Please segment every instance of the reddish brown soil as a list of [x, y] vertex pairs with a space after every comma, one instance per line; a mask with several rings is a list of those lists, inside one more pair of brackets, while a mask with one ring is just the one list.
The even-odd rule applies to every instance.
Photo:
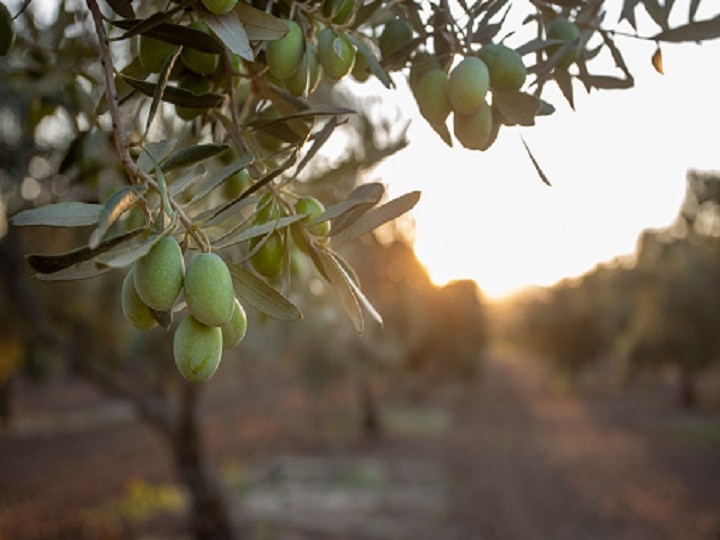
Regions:
[[[362, 441], [345, 420], [354, 404], [346, 391], [312, 400], [285, 371], [263, 365], [247, 369], [235, 381], [213, 385], [204, 399], [205, 430], [213, 463], [224, 465], [253, 465], [275, 455], [350, 455], [423, 461], [437, 465], [448, 477], [442, 530], [430, 536], [461, 540], [484, 539], [649, 539], [717, 540], [720, 535], [720, 419], [718, 412], [681, 412], [675, 407], [671, 390], [660, 384], [631, 392], [603, 392], [559, 395], [536, 368], [509, 355], [489, 360], [483, 378], [463, 392], [446, 395], [433, 404], [452, 411], [450, 427], [432, 436], [391, 435], [378, 442]], [[176, 539], [182, 530], [182, 517], [167, 515], [142, 523], [102, 525], [88, 521], [88, 515], [121, 496], [131, 478], [141, 478], [151, 484], [175, 481], [166, 443], [152, 429], [128, 416], [128, 411], [81, 382], [65, 377], [40, 386], [24, 383], [18, 386], [19, 419], [14, 428], [0, 435], [0, 538], [21, 540], [131, 538], [152, 534]], [[292, 535], [264, 537], [330, 540], [330, 535], [296, 530]], [[78, 420], [77, 411], [97, 411]]]

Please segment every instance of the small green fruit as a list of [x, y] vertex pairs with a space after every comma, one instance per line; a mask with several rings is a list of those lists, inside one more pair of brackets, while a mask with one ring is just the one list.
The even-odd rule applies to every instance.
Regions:
[[305, 46], [304, 36], [301, 28], [295, 21], [289, 20], [282, 20], [288, 28], [288, 32], [280, 39], [268, 43], [265, 53], [266, 62], [271, 75], [281, 81], [287, 79], [297, 71], [301, 63], [303, 57]]
[[[181, 56], [181, 61], [187, 68], [196, 73], [203, 75], [211, 74], [215, 72], [219, 64], [219, 54], [205, 52], [189, 47], [184, 47]], [[202, 21], [195, 21], [187, 27], [209, 34], [209, 29]]]
[[233, 305], [233, 310], [231, 318], [220, 327], [222, 332], [223, 348], [227, 349], [237, 347], [245, 336], [247, 328], [247, 317], [245, 311], [239, 301], [235, 297]]
[[284, 81], [284, 85], [287, 90], [296, 97], [307, 96], [313, 93], [319, 82], [319, 65], [315, 51], [312, 46], [307, 46], [299, 66], [295, 73]]
[[[378, 43], [381, 53], [382, 59], [386, 60], [403, 47], [407, 45], [412, 38], [413, 32], [411, 27], [404, 19], [393, 19], [386, 23], [380, 36]], [[393, 62], [391, 67], [396, 68], [401, 67], [405, 63], [404, 59], [398, 59]]]
[[353, 66], [355, 58], [355, 48], [345, 33], [336, 34], [334, 30], [330, 27], [326, 27], [318, 33], [317, 42], [317, 56], [325, 74], [331, 79], [335, 80], [339, 80], [346, 76], [351, 70]]
[[234, 289], [231, 274], [223, 259], [214, 253], [202, 253], [194, 257], [188, 266], [185, 279], [184, 292], [186, 303], [191, 314], [199, 321], [208, 326], [220, 326], [229, 320], [232, 314], [233, 307]]
[[223, 346], [222, 330], [218, 327], [210, 327], [202, 324], [189, 313], [183, 319], [175, 331], [173, 342], [173, 350], [176, 366], [184, 378], [193, 383], [202, 383], [208, 381], [215, 373], [220, 363]]
[[485, 100], [485, 96], [489, 88], [490, 78], [489, 72], [484, 62], [476, 57], [469, 56], [465, 58], [451, 70], [449, 77], [448, 95], [453, 111], [466, 115], [476, 112]]
[[224, 194], [227, 199], [233, 200], [240, 196], [249, 186], [252, 180], [247, 169], [242, 169], [225, 180], [223, 184]]
[[439, 125], [445, 122], [451, 111], [451, 107], [448, 95], [449, 80], [447, 74], [440, 69], [435, 69], [425, 74], [416, 86], [415, 93], [415, 97], [422, 115], [431, 125]]
[[418, 84], [425, 74], [434, 70], [442, 70], [442, 66], [435, 56], [426, 51], [419, 51], [414, 56], [411, 65], [409, 79], [409, 83], [410, 87], [414, 92]]
[[123, 313], [126, 319], [136, 328], [144, 331], [149, 330], [156, 326], [157, 322], [151, 310], [142, 300], [137, 293], [133, 281], [133, 270], [131, 269], [127, 274], [122, 284], [121, 297], [121, 304]]
[[133, 271], [135, 290], [145, 304], [156, 311], [165, 311], [171, 308], [182, 290], [183, 285], [184, 263], [182, 252], [176, 240], [171, 237], [164, 237], [152, 247], [147, 254], [135, 262]]
[[490, 85], [493, 89], [502, 90], [519, 90], [524, 83], [527, 75], [527, 70], [519, 53], [513, 49], [501, 44], [488, 44], [481, 49], [479, 53], [480, 58], [484, 61], [488, 69], [490, 76]]
[[[284, 265], [284, 253], [282, 239], [278, 232], [274, 232], [269, 235], [265, 241], [253, 255], [250, 259], [251, 264], [258, 273], [270, 279], [278, 278], [282, 273]], [[256, 237], [250, 240], [250, 250], [254, 249], [265, 237]]]
[[[209, 79], [202, 77], [191, 72], [188, 72], [180, 78], [177, 84], [178, 88], [184, 89], [196, 95], [200, 95], [211, 91], [211, 83]], [[176, 114], [183, 120], [190, 121], [204, 112], [204, 108], [185, 106], [175, 105]]]
[[[560, 17], [550, 22], [546, 29], [547, 39], [557, 39], [562, 40], [566, 43], [574, 41], [578, 38], [580, 33], [578, 27], [573, 23], [564, 18]], [[578, 52], [578, 47], [573, 47], [561, 57], [556, 66], [562, 69], [567, 69], [570, 65], [576, 61]], [[547, 52], [550, 58], [565, 44], [555, 44], [547, 47]]]
[[256, 204], [254, 218], [254, 222], [257, 224], [262, 224], [271, 221], [275, 221], [282, 217], [281, 207], [275, 199], [272, 193], [266, 192], [259, 200]]
[[138, 50], [139, 60], [143, 68], [149, 72], [156, 73], [160, 72], [165, 60], [173, 54], [178, 46], [143, 35], [139, 35]]
[[219, 15], [225, 14], [231, 11], [236, 5], [238, 0], [201, 0], [206, 9], [212, 13]]
[[483, 101], [479, 108], [473, 113], [466, 115], [456, 113], [454, 116], [454, 134], [463, 147], [469, 149], [486, 150], [492, 141], [491, 136], [493, 132], [493, 121], [491, 108]]
[[370, 76], [371, 72], [370, 65], [365, 55], [359, 52], [356, 53], [355, 60], [351, 73], [353, 78], [357, 81], [362, 83], [368, 80]]
[[[281, 148], [283, 141], [264, 128], [260, 127], [255, 132], [255, 137], [259, 145], [265, 150], [270, 153], [276, 152]], [[273, 106], [269, 106], [258, 113], [256, 120], [261, 122], [274, 120], [281, 118], [280, 112]]]
[[[295, 205], [295, 210], [297, 214], [309, 214], [302, 221], [303, 224], [308, 224], [325, 211], [324, 205], [317, 199], [311, 196], [307, 196], [300, 199]], [[313, 236], [325, 236], [330, 233], [331, 222], [326, 220], [306, 228]]]

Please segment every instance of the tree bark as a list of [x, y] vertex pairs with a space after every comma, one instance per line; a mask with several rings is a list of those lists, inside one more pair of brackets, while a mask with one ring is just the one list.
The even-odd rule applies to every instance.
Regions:
[[179, 477], [190, 492], [191, 502], [190, 529], [196, 540], [230, 540], [235, 537], [233, 523], [227, 508], [224, 494], [216, 478], [207, 465], [202, 444], [197, 403], [200, 387], [183, 381], [177, 420], [172, 439], [173, 453]]

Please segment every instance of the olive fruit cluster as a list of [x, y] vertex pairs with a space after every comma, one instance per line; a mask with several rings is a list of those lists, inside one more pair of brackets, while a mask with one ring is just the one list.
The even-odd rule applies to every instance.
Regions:
[[420, 111], [426, 120], [433, 126], [444, 125], [448, 117], [453, 113], [453, 133], [464, 148], [486, 150], [493, 142], [499, 126], [493, 119], [492, 110], [486, 99], [489, 91], [519, 90], [525, 82], [527, 71], [519, 53], [503, 44], [488, 44], [481, 49], [477, 56], [466, 56], [447, 73], [433, 56], [424, 52], [416, 53], [410, 73], [410, 84]]
[[[285, 251], [283, 235], [276, 230], [267, 235], [253, 237], [249, 243], [249, 247], [251, 255], [249, 261], [256, 272], [268, 279], [273, 280], [281, 276], [285, 267]], [[330, 221], [312, 222], [325, 211], [324, 205], [317, 199], [308, 195], [299, 199], [293, 207], [295, 214], [305, 216], [300, 222], [293, 224], [290, 228], [290, 234], [296, 247], [304, 252], [308, 252], [308, 243], [314, 239], [324, 238], [329, 234], [331, 226]], [[271, 193], [265, 193], [256, 205], [254, 223], [259, 225], [277, 220], [283, 216], [284, 212], [283, 208]]]
[[[560, 40], [563, 42], [550, 45], [547, 49], [547, 53], [550, 58], [566, 44], [574, 41], [579, 38], [580, 33], [578, 27], [572, 22], [562, 17], [557, 17], [548, 23], [546, 29], [547, 39]], [[561, 57], [555, 66], [561, 69], [566, 69], [576, 61], [579, 49], [578, 45], [570, 48]]]
[[136, 261], [123, 282], [121, 297], [122, 310], [128, 321], [139, 330], [149, 330], [157, 325], [157, 315], [171, 310], [183, 291], [188, 310], [174, 333], [173, 349], [176, 366], [184, 377], [191, 382], [205, 382], [214, 374], [219, 365], [223, 349], [235, 347], [243, 340], [247, 326], [247, 319], [243, 307], [235, 297], [231, 274], [223, 259], [214, 253], [201, 253], [192, 258], [186, 270], [181, 249], [173, 238], [165, 237], [155, 244], [147, 254]]

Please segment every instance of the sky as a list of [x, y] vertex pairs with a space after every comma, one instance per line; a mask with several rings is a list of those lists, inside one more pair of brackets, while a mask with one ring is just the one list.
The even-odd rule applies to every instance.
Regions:
[[[674, 219], [685, 192], [686, 173], [689, 169], [720, 170], [720, 147], [717, 131], [720, 124], [720, 40], [696, 44], [663, 44], [665, 76], [654, 71], [649, 60], [655, 48], [654, 43], [627, 39], [618, 41], [636, 81], [634, 89], [586, 93], [578, 82], [575, 88], [576, 106], [574, 112], [556, 90], [543, 96], [556, 106], [556, 114], [540, 119], [534, 127], [502, 129], [498, 140], [486, 153], [446, 147], [420, 116], [407, 87], [399, 80], [395, 98], [404, 115], [410, 119], [409, 147], [383, 163], [374, 173], [388, 185], [392, 197], [418, 188], [423, 194], [413, 213], [415, 224], [415, 252], [438, 286], [455, 279], [474, 278], [487, 297], [498, 299], [528, 286], [550, 285], [563, 278], [580, 275], [600, 262], [633, 252], [637, 238], [643, 229], [668, 226]], [[553, 186], [543, 185], [523, 147], [521, 134]]]

